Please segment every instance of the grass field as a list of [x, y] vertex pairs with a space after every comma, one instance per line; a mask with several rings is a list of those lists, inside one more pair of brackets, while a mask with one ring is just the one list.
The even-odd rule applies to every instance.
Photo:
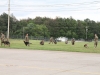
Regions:
[[[58, 51], [62, 51], [75, 52], [79, 52], [92, 53], [100, 53], [100, 48], [99, 43], [97, 48], [94, 48], [94, 42], [75, 42], [75, 45], [71, 45], [71, 44], [70, 40], [68, 44], [65, 44], [65, 42], [57, 42], [57, 44], [49, 44], [49, 41], [47, 41], [43, 44], [45, 45], [40, 45], [40, 40], [30, 40], [31, 44], [32, 43], [29, 47], [24, 45], [23, 40], [18, 40], [10, 39], [11, 46], [9, 47], [7, 46], [3, 47], [5, 46], [0, 46], [0, 48], [9, 48], [22, 49], [38, 50], [45, 50]], [[85, 48], [82, 46], [86, 43], [87, 43], [89, 47], [90, 48]]]

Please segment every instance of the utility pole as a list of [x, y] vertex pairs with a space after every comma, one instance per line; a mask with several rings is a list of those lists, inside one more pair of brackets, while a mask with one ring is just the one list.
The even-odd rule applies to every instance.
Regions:
[[23, 28], [23, 40], [24, 38], [24, 26]]
[[9, 0], [8, 5], [8, 26], [7, 37], [9, 40], [9, 30], [10, 18], [10, 0]]
[[86, 41], [87, 39], [87, 35], [88, 29], [86, 25], [86, 27]]

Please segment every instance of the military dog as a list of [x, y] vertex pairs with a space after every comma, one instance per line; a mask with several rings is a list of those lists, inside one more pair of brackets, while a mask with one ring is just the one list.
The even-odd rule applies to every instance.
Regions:
[[88, 45], [86, 44], [83, 45], [85, 46], [83, 47], [88, 48]]
[[53, 44], [57, 44], [57, 41], [56, 40], [52, 41], [55, 43]]
[[3, 46], [8, 45], [10, 48], [10, 42], [8, 40], [5, 40], [1, 42], [5, 45]]
[[25, 42], [24, 40], [24, 44], [27, 46], [29, 46], [30, 43], [29, 42]]

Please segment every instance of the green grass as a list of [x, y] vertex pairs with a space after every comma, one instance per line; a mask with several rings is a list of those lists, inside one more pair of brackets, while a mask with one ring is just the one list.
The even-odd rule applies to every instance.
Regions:
[[[45, 45], [40, 45], [40, 41], [38, 40], [30, 40], [31, 44], [32, 43], [29, 47], [24, 45], [23, 40], [16, 40], [12, 39], [10, 40], [11, 46], [10, 47], [6, 46], [7, 47], [1, 46], [0, 47], [1, 48], [9, 48], [20, 49], [24, 49], [37, 50], [45, 50], [58, 51], [62, 51], [75, 52], [79, 52], [92, 53], [100, 53], [100, 48], [99, 43], [97, 48], [94, 48], [94, 42], [75, 42], [75, 45], [71, 45], [71, 44], [70, 40], [68, 44], [65, 44], [65, 42], [57, 42], [57, 44], [49, 44], [49, 41], [47, 41], [43, 44]], [[90, 48], [85, 48], [82, 46], [86, 43], [87, 43], [89, 47]]]

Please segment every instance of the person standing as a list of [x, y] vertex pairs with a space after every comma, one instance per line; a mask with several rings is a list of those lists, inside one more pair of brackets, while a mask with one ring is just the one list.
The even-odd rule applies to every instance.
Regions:
[[26, 34], [25, 39], [25, 45], [27, 46], [28, 45], [29, 47], [29, 39], [28, 34]]
[[2, 45], [3, 44], [5, 39], [5, 36], [2, 32], [1, 35], [1, 47]]
[[50, 39], [49, 45], [51, 42], [53, 44], [54, 41], [52, 36]]
[[97, 34], [95, 34], [94, 41], [94, 47], [96, 48], [98, 44], [98, 38]]
[[72, 46], [73, 45], [75, 44], [75, 39], [73, 38], [71, 42], [72, 42]]

